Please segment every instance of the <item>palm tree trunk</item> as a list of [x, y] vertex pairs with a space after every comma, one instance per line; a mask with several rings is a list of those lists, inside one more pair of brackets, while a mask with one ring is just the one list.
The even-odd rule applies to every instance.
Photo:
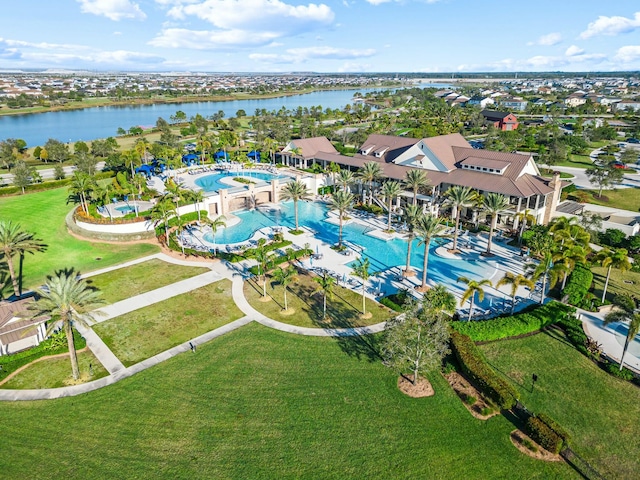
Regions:
[[363, 284], [362, 285], [362, 307], [363, 315], [367, 314], [366, 313], [365, 292], [365, 281], [366, 280], [362, 279]]
[[408, 242], [407, 251], [406, 261], [405, 274], [406, 276], [411, 271], [411, 267], [410, 263], [411, 257], [412, 243], [414, 238], [412, 233], [410, 233]]
[[497, 223], [497, 216], [494, 216], [491, 221], [489, 234], [488, 243], [486, 254], [487, 256], [491, 255], [492, 239], [496, 223]]
[[323, 296], [323, 321], [326, 317], [326, 304], [327, 296], [325, 291], [325, 294]]
[[561, 289], [563, 290], [565, 287], [568, 276], [568, 272], [566, 270], [564, 273], [562, 285]]
[[471, 297], [470, 300], [470, 307], [469, 311], [468, 320], [469, 322], [471, 320], [472, 312], [473, 312], [474, 302], [475, 292], [474, 292]]
[[391, 197], [389, 200], [388, 207], [388, 230], [391, 231], [391, 221], [392, 213], [391, 215], [392, 201], [393, 201]]
[[515, 291], [513, 295], [512, 294], [512, 298], [511, 315], [515, 314], [514, 313], [515, 307], [516, 293]]
[[75, 347], [73, 335], [73, 331], [71, 323], [69, 320], [65, 320], [64, 323], [65, 335], [67, 339], [70, 361], [71, 361], [72, 373], [74, 380], [77, 380], [79, 377], [79, 370], [76, 350]]
[[286, 311], [288, 310], [287, 297], [287, 288], [285, 285], [284, 290], [284, 310]]
[[522, 223], [519, 231], [518, 242], [519, 245], [522, 245], [522, 238], [524, 231], [526, 227], [526, 218], [522, 220]]
[[424, 259], [423, 262], [422, 283], [421, 287], [424, 291], [425, 290], [427, 286], [426, 282], [427, 278], [428, 258], [429, 256], [429, 243], [430, 239], [426, 238], [425, 239]]
[[294, 207], [295, 225], [295, 229], [298, 230], [298, 204], [297, 200], [294, 200]]
[[340, 217], [339, 228], [339, 237], [338, 248], [341, 248], [342, 246], [342, 241], [343, 223], [342, 214], [343, 213], [339, 212]]
[[612, 269], [612, 265], [610, 264], [608, 268], [607, 274], [602, 297], [601, 302], [604, 303], [605, 299], [609, 281], [611, 269]]
[[543, 304], [544, 302], [546, 287], [546, 272], [543, 277], [542, 290], [541, 295], [540, 304]]
[[452, 250], [455, 252], [457, 249], [458, 230], [460, 218], [460, 208], [457, 208], [456, 214], [455, 229], [454, 235], [453, 246]]
[[414, 206], [417, 205], [417, 196], [418, 190], [416, 189], [414, 189], [413, 194], [413, 204]]
[[167, 247], [169, 248], [169, 229], [168, 222], [165, 218], [165, 223], [164, 221], [165, 227], [165, 234]]
[[10, 253], [5, 251], [4, 253], [9, 272], [12, 282], [15, 297], [19, 299], [20, 295], [18, 280], [16, 275], [12, 257]]
[[619, 371], [623, 371], [622, 370], [624, 366], [624, 358], [626, 354], [627, 350], [631, 340], [628, 336], [625, 341], [625, 345], [624, 346], [622, 355], [620, 361]]
[[263, 297], [267, 298], [266, 297], [267, 295], [266, 292], [266, 273], [263, 273]]

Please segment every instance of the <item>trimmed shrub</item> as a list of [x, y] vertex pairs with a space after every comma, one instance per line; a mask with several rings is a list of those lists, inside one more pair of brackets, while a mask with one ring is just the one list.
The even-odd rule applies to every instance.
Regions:
[[582, 322], [575, 317], [571, 316], [562, 318], [556, 323], [564, 332], [568, 339], [576, 349], [585, 355], [590, 357], [590, 354], [587, 348], [588, 338], [583, 329]]
[[451, 335], [452, 349], [463, 371], [474, 385], [501, 408], [507, 410], [512, 408], [516, 404], [518, 397], [517, 391], [503, 379], [490, 367], [481, 351], [469, 337], [454, 331]]
[[558, 454], [562, 448], [563, 444], [563, 438], [559, 435], [539, 417], [532, 416], [527, 420], [526, 427], [527, 433], [532, 439], [546, 450], [553, 453]]
[[535, 416], [542, 421], [560, 437], [562, 438], [564, 446], [569, 444], [571, 438], [568, 432], [562, 427], [553, 419], [547, 415], [543, 413], [539, 413]]
[[568, 302], [572, 305], [581, 305], [581, 303], [587, 294], [591, 286], [593, 279], [593, 275], [589, 268], [584, 265], [578, 264], [570, 275], [566, 285], [562, 293], [563, 297], [568, 297]]
[[383, 297], [380, 301], [381, 304], [384, 305], [392, 310], [397, 312], [401, 312], [403, 308], [388, 297]]
[[615, 363], [606, 363], [605, 369], [608, 373], [616, 377], [626, 381], [634, 381], [634, 375], [632, 371], [625, 367], [621, 370], [619, 369], [619, 365]]
[[576, 308], [557, 302], [549, 302], [548, 304], [533, 306], [530, 310], [511, 316], [494, 318], [489, 320], [468, 322], [464, 321], [453, 322], [451, 327], [458, 332], [468, 336], [474, 341], [490, 341], [522, 335], [540, 330], [566, 317], [568, 313], [573, 313]]

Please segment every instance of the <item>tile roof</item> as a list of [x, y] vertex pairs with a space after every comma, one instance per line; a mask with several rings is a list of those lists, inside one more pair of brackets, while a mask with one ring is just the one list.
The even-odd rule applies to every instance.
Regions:
[[325, 137], [314, 137], [310, 138], [292, 140], [291, 143], [295, 145], [295, 147], [300, 149], [302, 156], [306, 158], [312, 158], [320, 152], [333, 153], [338, 153], [332, 143]]
[[358, 152], [354, 157], [362, 160], [365, 162], [374, 160], [388, 163], [392, 161], [420, 140], [412, 138], [386, 135], [372, 134], [367, 139], [358, 151], [369, 151], [374, 152], [379, 150], [384, 147], [388, 148], [384, 152], [381, 157], [376, 157], [372, 155], [364, 155]]

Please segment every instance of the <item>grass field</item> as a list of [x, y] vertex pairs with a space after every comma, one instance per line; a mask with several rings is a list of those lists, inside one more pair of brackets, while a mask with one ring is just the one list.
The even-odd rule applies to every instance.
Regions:
[[48, 245], [47, 252], [25, 256], [23, 288], [31, 288], [42, 284], [46, 277], [59, 269], [72, 267], [83, 273], [158, 252], [159, 246], [145, 243], [121, 245], [86, 241], [77, 239], [68, 233], [65, 224], [65, 216], [73, 206], [66, 203], [68, 194], [66, 188], [9, 197], [0, 198], [0, 217], [4, 220], [12, 220], [20, 224], [24, 230], [33, 232]]
[[[573, 438], [572, 448], [589, 462], [607, 478], [636, 478], [640, 463], [638, 456], [640, 443], [640, 388], [617, 379], [604, 372], [559, 337], [554, 337], [549, 334], [540, 334], [523, 339], [491, 343], [481, 347], [492, 365], [507, 377], [520, 393], [522, 402], [531, 410], [548, 414], [566, 428]], [[535, 388], [531, 392], [531, 376], [534, 372], [539, 376]]]
[[102, 298], [108, 303], [113, 303], [134, 296], [210, 271], [207, 267], [191, 267], [169, 263], [158, 259], [153, 258], [144, 262], [115, 270], [88, 278], [87, 282], [93, 287], [98, 288], [102, 293]]
[[[68, 353], [62, 356], [33, 363], [8, 381], [0, 387], [6, 389], [31, 389], [56, 388], [71, 384], [72, 380], [70, 359]], [[80, 370], [80, 378], [83, 382], [100, 378], [109, 374], [89, 349], [78, 353], [78, 362]], [[93, 375], [89, 376], [92, 369]]]
[[[612, 268], [610, 276], [609, 284], [607, 288], [607, 299], [612, 300], [618, 294], [625, 294], [633, 296], [637, 296], [640, 291], [640, 273], [630, 271], [622, 272], [616, 269]], [[593, 273], [594, 289], [594, 293], [599, 300], [602, 296], [603, 288], [606, 280], [607, 268], [594, 266], [590, 269]], [[629, 281], [633, 283], [624, 283]]]
[[584, 190], [585, 192], [589, 193], [588, 203], [590, 203], [637, 212], [640, 211], [640, 188], [623, 188], [625, 189], [603, 190], [602, 197], [598, 197], [598, 191]]
[[318, 289], [319, 285], [312, 280], [312, 276], [304, 272], [300, 272], [297, 277], [297, 281], [288, 286], [287, 300], [289, 309], [293, 309], [294, 313], [283, 313], [284, 304], [283, 287], [272, 279], [267, 278], [267, 295], [273, 299], [267, 302], [261, 301], [262, 295], [262, 281], [249, 280], [244, 283], [244, 293], [251, 306], [268, 317], [281, 322], [297, 326], [313, 327], [346, 328], [376, 324], [388, 320], [397, 314], [386, 307], [370, 299], [366, 299], [367, 312], [372, 314], [370, 318], [361, 318], [362, 300], [361, 293], [335, 285], [332, 299], [327, 298], [327, 321], [322, 322], [323, 310], [323, 293], [319, 292], [314, 294]]
[[581, 168], [585, 169], [592, 168], [594, 164], [589, 155], [583, 155], [571, 154], [569, 159], [561, 162], [557, 163], [557, 166], [568, 167]]
[[186, 353], [114, 385], [86, 395], [53, 401], [0, 403], [0, 415], [3, 419], [3, 448], [7, 454], [2, 473], [5, 478], [86, 478], [89, 471], [92, 478], [259, 479], [322, 478], [412, 479], [491, 478], [528, 479], [579, 478], [564, 463], [544, 463], [522, 455], [507, 438], [513, 426], [501, 416], [483, 422], [472, 417], [439, 373], [431, 376], [437, 395], [423, 399], [410, 399], [397, 390], [395, 375], [378, 362], [369, 362], [358, 339], [307, 338], [270, 330], [257, 324], [251, 324], [199, 348], [196, 354]]
[[222, 280], [206, 286], [109, 320], [94, 326], [94, 331], [98, 334], [125, 366], [129, 366], [244, 316], [231, 298], [231, 281]]

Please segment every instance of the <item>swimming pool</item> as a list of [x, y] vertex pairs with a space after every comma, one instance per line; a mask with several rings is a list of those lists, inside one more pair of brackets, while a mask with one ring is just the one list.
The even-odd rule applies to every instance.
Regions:
[[[228, 172], [206, 175], [195, 179], [194, 183], [199, 187], [206, 192], [214, 192], [223, 189], [235, 188], [236, 187], [247, 188], [247, 185], [230, 180], [236, 177], [242, 177], [251, 179], [257, 183], [262, 182], [269, 182], [272, 180], [277, 179], [281, 180], [291, 178], [284, 175], [279, 175], [266, 172], [252, 171], [228, 171]], [[227, 183], [223, 182], [222, 179], [227, 179]]]
[[[204, 235], [203, 240], [212, 243], [221, 244], [242, 242], [251, 238], [256, 230], [266, 227], [279, 226], [293, 228], [295, 224], [293, 202], [280, 202], [280, 209], [265, 211], [259, 209], [234, 213], [241, 222], [231, 227], [219, 229], [214, 239], [210, 232]], [[361, 248], [361, 255], [370, 259], [371, 273], [406, 264], [407, 241], [397, 238], [385, 241], [366, 234], [372, 229], [359, 223], [352, 223], [343, 226], [343, 241], [349, 242]], [[446, 259], [434, 254], [434, 250], [441, 244], [442, 239], [437, 239], [431, 242], [428, 269], [428, 279], [438, 284], [443, 284], [457, 292], [464, 290], [465, 286], [456, 282], [457, 278], [461, 276], [481, 280], [487, 276], [487, 263], [483, 261], [472, 261], [452, 259]], [[334, 244], [338, 241], [339, 226], [326, 222], [328, 208], [320, 203], [300, 201], [298, 207], [300, 224], [314, 231], [316, 238], [330, 244]], [[415, 239], [412, 245], [411, 265], [420, 273], [424, 258], [424, 247], [419, 245], [419, 241]], [[487, 291], [484, 301], [475, 304], [486, 309], [493, 303], [504, 299], [492, 297]]]

